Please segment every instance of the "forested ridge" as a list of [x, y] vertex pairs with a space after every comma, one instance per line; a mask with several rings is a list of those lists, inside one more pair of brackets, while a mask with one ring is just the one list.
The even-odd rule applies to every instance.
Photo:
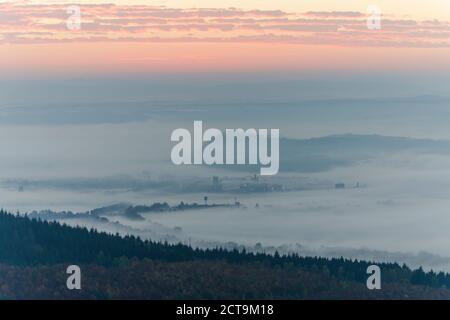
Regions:
[[[450, 298], [450, 275], [444, 273], [426, 272], [391, 263], [377, 263], [382, 271], [383, 289], [372, 293], [365, 287], [367, 276], [366, 269], [372, 262], [344, 259], [330, 259], [318, 257], [310, 257], [270, 255], [226, 250], [219, 248], [207, 250], [194, 249], [182, 244], [173, 245], [142, 240], [137, 237], [115, 235], [79, 227], [75, 228], [52, 222], [31, 219], [25, 216], [13, 215], [0, 210], [0, 296], [7, 298], [65, 298], [70, 297], [93, 298], [233, 298], [379, 298]], [[65, 288], [65, 265], [74, 264], [83, 266], [84, 279], [89, 279], [83, 291], [72, 293]]]

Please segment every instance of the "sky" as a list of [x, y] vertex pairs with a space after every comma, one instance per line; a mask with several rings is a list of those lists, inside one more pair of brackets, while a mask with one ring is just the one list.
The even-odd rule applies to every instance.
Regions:
[[[0, 72], [3, 77], [13, 76], [32, 77], [127, 74], [156, 74], [226, 72], [350, 72], [365, 73], [369, 72], [404, 73], [425, 72], [446, 74], [450, 69], [450, 0], [420, 1], [416, 0], [338, 1], [319, 0], [315, 1], [262, 1], [211, 0], [207, 2], [190, 0], [149, 1], [137, 0], [84, 1], [21, 1], [0, 1]], [[380, 29], [371, 30], [367, 26], [367, 21], [374, 12], [369, 6], [380, 8]], [[77, 9], [81, 17], [77, 21]]]

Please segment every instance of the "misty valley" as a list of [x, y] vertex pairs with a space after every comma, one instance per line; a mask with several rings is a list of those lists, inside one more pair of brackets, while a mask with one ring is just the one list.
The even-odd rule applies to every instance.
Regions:
[[[337, 1], [145, 0], [0, 0], [0, 300], [114, 300], [101, 311], [123, 312], [125, 318], [141, 304], [146, 315], [162, 313], [162, 318], [238, 318], [253, 315], [276, 319], [305, 313], [304, 305], [294, 300], [426, 300], [450, 300], [450, 0]], [[343, 304], [320, 308], [313, 304], [314, 315], [341, 307], [347, 317], [351, 308]], [[115, 300], [146, 300], [128, 307]], [[38, 309], [14, 306], [13, 312]]]
[[[345, 257], [388, 262], [400, 262], [412, 267], [421, 266], [428, 270], [450, 270], [450, 253], [445, 241], [448, 220], [446, 209], [450, 189], [445, 168], [450, 150], [450, 142], [442, 140], [402, 138], [372, 135], [351, 135], [347, 134], [308, 139], [280, 139], [280, 173], [275, 176], [260, 176], [258, 166], [213, 166], [194, 175], [197, 168], [185, 168], [172, 174], [162, 166], [157, 175], [148, 170], [140, 173], [81, 178], [65, 177], [7, 178], [0, 182], [2, 196], [6, 199], [5, 208], [34, 218], [97, 229], [115, 234], [139, 236], [143, 239], [172, 243], [181, 243], [204, 249], [219, 247], [269, 253], [296, 253], [307, 256]], [[433, 219], [440, 219], [440, 225], [434, 224]]]

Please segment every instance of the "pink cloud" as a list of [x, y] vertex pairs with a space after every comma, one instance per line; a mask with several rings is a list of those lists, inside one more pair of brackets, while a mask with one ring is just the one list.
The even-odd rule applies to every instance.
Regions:
[[46, 5], [7, 3], [1, 3], [0, 8], [0, 43], [79, 42], [107, 41], [162, 42], [217, 42], [275, 42], [354, 46], [431, 47], [450, 47], [450, 23], [446, 21], [417, 21], [389, 16], [382, 19], [382, 30], [369, 30], [366, 25], [366, 13], [350, 11], [321, 11], [301, 13], [289, 13], [277, 10], [266, 11], [262, 10], [218, 9], [211, 8], [183, 9], [140, 5], [136, 6], [105, 4], [87, 4], [79, 5], [81, 12], [81, 30], [73, 32], [67, 29], [66, 21], [69, 16], [66, 12], [67, 5], [58, 4]]

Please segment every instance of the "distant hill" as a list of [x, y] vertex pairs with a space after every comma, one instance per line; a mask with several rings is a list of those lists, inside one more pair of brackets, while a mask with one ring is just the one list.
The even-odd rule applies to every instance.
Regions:
[[[425, 272], [421, 269], [415, 270], [396, 264], [377, 264], [382, 268], [383, 290], [371, 293], [365, 288], [366, 270], [370, 262], [335, 259], [257, 254], [219, 249], [209, 250], [196, 250], [184, 245], [171, 245], [141, 240], [133, 236], [123, 237], [81, 228], [74, 228], [58, 224], [12, 215], [0, 210], [0, 297], [9, 298], [183, 298], [261, 298], [265, 299], [280, 298], [450, 298], [450, 274]], [[65, 267], [69, 264], [77, 264], [82, 266], [86, 282], [85, 290], [77, 293], [68, 292], [65, 288]]]
[[300, 140], [302, 139], [282, 139], [280, 142], [280, 154], [282, 154], [280, 166], [282, 171], [293, 171], [308, 172], [323, 171], [331, 169], [335, 167], [348, 166], [361, 161], [374, 159], [378, 157], [400, 153], [421, 153], [444, 154], [450, 154], [450, 141], [442, 140], [420, 139], [374, 135], [367, 135], [345, 134]]
[[[280, 138], [280, 172], [317, 172], [326, 171], [334, 168], [341, 167], [350, 166], [361, 161], [365, 161], [400, 153], [411, 153], [450, 155], [450, 140], [418, 139], [414, 138], [374, 135], [349, 134], [332, 135], [314, 138], [304, 139]], [[236, 166], [219, 165], [220, 168], [229, 170], [258, 173], [259, 169], [258, 165]]]

